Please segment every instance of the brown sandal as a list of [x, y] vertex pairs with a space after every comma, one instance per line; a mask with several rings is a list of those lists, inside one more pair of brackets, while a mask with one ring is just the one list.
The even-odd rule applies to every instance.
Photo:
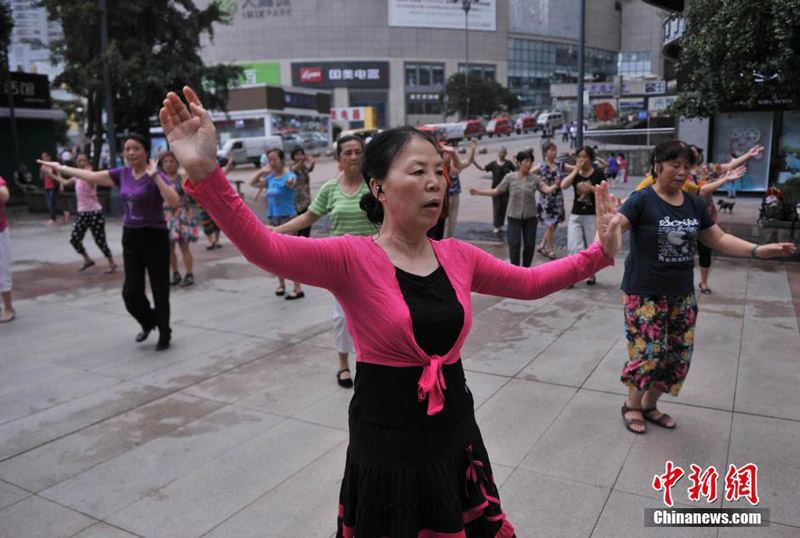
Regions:
[[[652, 413], [658, 409], [654, 407], [653, 408], [643, 409], [642, 413], [645, 420], [653, 423], [667, 429], [674, 429], [676, 426], [676, 424], [672, 418], [668, 414], [664, 413], [657, 419], [650, 418], [648, 415]], [[669, 420], [673, 420], [673, 424], [671, 426], [667, 424]]]
[[[627, 412], [636, 411], [642, 411], [642, 409], [632, 408], [628, 408], [626, 404], [623, 404], [622, 409], [622, 417], [625, 424], [626, 429], [636, 434], [645, 434], [647, 430], [646, 429], [646, 423], [643, 419], [630, 418], [626, 418], [625, 415]], [[640, 424], [645, 425], [645, 429], [641, 431], [634, 430], [631, 426], [633, 424]]]

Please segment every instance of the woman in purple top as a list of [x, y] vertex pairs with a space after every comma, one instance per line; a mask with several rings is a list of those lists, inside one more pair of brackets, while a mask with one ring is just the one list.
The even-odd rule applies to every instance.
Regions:
[[[155, 327], [159, 328], [159, 338], [156, 349], [163, 350], [169, 347], [171, 339], [169, 293], [169, 240], [163, 206], [164, 202], [173, 207], [179, 205], [180, 197], [167, 177], [157, 169], [155, 161], [148, 159], [150, 144], [143, 136], [131, 133], [127, 137], [124, 144], [124, 157], [128, 165], [110, 170], [94, 171], [64, 166], [57, 162], [38, 161], [43, 165], [52, 167], [56, 172], [69, 175], [95, 185], [112, 187], [116, 185], [120, 187], [120, 196], [123, 206], [123, 253], [125, 276], [122, 295], [128, 312], [140, 323], [142, 330], [136, 337], [137, 342], [144, 341]], [[145, 272], [149, 275], [154, 302], [152, 309], [145, 293]]]

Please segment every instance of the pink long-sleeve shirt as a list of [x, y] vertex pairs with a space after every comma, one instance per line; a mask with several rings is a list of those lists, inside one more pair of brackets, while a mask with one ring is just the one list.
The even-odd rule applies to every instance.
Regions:
[[247, 207], [219, 168], [196, 186], [186, 181], [186, 191], [203, 207], [248, 260], [259, 267], [278, 276], [331, 291], [342, 306], [357, 353], [357, 361], [396, 367], [424, 366], [418, 389], [420, 401], [428, 397], [428, 415], [439, 413], [444, 404], [442, 365], [455, 363], [471, 327], [471, 292], [521, 299], [539, 299], [588, 277], [615, 262], [606, 256], [598, 243], [577, 254], [536, 267], [524, 268], [508, 264], [467, 243], [452, 239], [430, 242], [436, 256], [447, 275], [464, 310], [464, 323], [457, 341], [447, 354], [429, 356], [416, 344], [410, 313], [396, 278], [396, 269], [386, 253], [372, 238], [348, 235], [318, 239], [272, 233]]

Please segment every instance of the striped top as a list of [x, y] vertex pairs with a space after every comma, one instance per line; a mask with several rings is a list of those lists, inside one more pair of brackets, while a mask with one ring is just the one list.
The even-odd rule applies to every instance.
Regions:
[[368, 220], [365, 212], [359, 208], [359, 204], [363, 195], [369, 193], [369, 189], [366, 183], [362, 181], [357, 192], [349, 197], [341, 190], [337, 177], [324, 183], [316, 197], [309, 208], [310, 213], [320, 216], [330, 214], [331, 226], [329, 235], [333, 237], [348, 234], [358, 236], [371, 236], [377, 232], [377, 228]]

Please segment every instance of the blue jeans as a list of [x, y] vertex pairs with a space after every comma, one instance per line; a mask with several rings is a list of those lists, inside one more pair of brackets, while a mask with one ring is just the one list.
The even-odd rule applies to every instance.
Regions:
[[508, 217], [507, 239], [509, 247], [509, 255], [511, 264], [520, 266], [520, 248], [522, 245], [522, 265], [525, 267], [530, 267], [534, 255], [537, 229], [538, 217], [535, 216], [530, 218], [519, 219]]
[[58, 188], [52, 189], [45, 189], [44, 193], [45, 195], [45, 202], [47, 207], [50, 212], [51, 220], [56, 220], [58, 211]]

